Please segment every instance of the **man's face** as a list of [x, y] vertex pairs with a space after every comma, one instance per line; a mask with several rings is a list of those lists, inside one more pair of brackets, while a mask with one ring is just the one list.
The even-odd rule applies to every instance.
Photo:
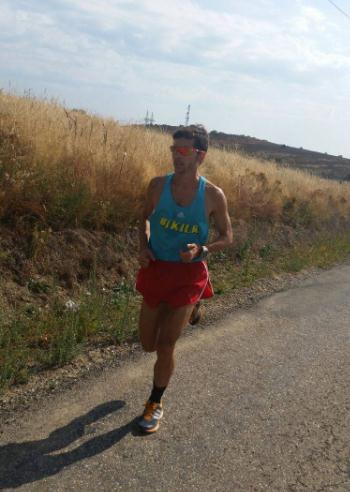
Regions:
[[173, 141], [173, 144], [171, 148], [174, 168], [176, 174], [182, 174], [191, 171], [195, 171], [204, 159], [205, 153], [200, 153], [194, 149], [194, 140], [180, 138]]

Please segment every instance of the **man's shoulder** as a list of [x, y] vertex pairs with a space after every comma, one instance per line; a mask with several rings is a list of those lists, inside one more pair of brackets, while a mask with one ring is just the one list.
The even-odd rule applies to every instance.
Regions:
[[162, 192], [167, 176], [168, 175], [163, 175], [165, 176], [157, 176], [152, 178], [149, 183], [148, 188], [148, 196], [152, 197], [152, 201], [155, 203], [157, 202]]
[[162, 175], [164, 176], [156, 176], [151, 179], [149, 183], [149, 188], [153, 190], [156, 189], [157, 189], [163, 185], [167, 177], [167, 175]]
[[224, 197], [224, 193], [222, 189], [218, 186], [206, 179], [206, 192], [210, 198], [215, 199], [219, 199], [223, 197]]
[[218, 186], [211, 182], [207, 180], [206, 185], [206, 197], [207, 209], [210, 216], [213, 213], [223, 213], [226, 209], [227, 205], [227, 201], [224, 193], [222, 189]]

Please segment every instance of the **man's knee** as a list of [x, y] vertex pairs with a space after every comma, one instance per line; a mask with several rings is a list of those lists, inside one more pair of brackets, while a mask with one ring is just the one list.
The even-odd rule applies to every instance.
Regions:
[[143, 341], [141, 339], [141, 344], [144, 351], [147, 352], [155, 352], [157, 349], [156, 343], [152, 343]]
[[156, 346], [156, 348], [158, 356], [161, 356], [165, 357], [169, 356], [170, 357], [172, 356], [175, 349], [175, 346], [176, 342], [170, 340], [168, 341], [159, 341]]

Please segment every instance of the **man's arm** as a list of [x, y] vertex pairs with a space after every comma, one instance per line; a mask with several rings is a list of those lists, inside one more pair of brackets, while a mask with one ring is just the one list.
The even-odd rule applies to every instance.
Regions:
[[209, 252], [214, 252], [223, 249], [233, 243], [233, 236], [231, 222], [228, 211], [227, 202], [226, 198], [223, 192], [220, 188], [215, 188], [214, 199], [212, 214], [214, 219], [215, 227], [218, 232], [218, 237], [212, 242], [206, 245]]
[[[208, 252], [212, 252], [220, 250], [232, 244], [233, 238], [232, 228], [228, 210], [226, 197], [221, 189], [217, 187], [213, 187], [210, 191], [212, 195], [210, 198], [211, 207], [211, 214], [214, 219], [215, 226], [218, 232], [218, 237], [211, 243], [204, 245], [208, 248]], [[198, 244], [187, 244], [188, 251], [184, 252], [179, 252], [183, 262], [190, 262], [201, 254], [202, 250], [202, 246]]]
[[156, 177], [151, 180], [149, 184], [147, 189], [146, 196], [143, 208], [140, 219], [139, 230], [139, 262], [141, 267], [147, 267], [150, 260], [155, 260], [151, 250], [149, 249], [148, 244], [150, 231], [149, 230], [149, 223], [148, 218], [152, 212], [154, 208], [155, 204], [155, 195], [157, 187], [158, 187], [160, 178]]

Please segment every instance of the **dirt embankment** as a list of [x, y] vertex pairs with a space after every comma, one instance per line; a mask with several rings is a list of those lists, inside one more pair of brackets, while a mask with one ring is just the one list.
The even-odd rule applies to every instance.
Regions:
[[49, 305], [53, 298], [67, 300], [79, 295], [80, 291], [85, 288], [88, 283], [94, 282], [101, 288], [107, 288], [118, 283], [123, 278], [131, 281], [136, 269], [137, 261], [135, 248], [137, 236], [137, 231], [132, 229], [122, 234], [111, 234], [104, 232], [92, 232], [80, 229], [76, 230], [69, 229], [62, 231], [55, 232], [48, 230], [33, 230], [28, 235], [2, 228], [0, 239], [0, 297], [3, 311], [7, 316], [11, 316], [16, 308], [31, 304], [43, 309]]
[[[138, 236], [137, 228], [131, 228], [121, 233], [111, 233], [99, 231], [90, 231], [83, 229], [69, 229], [58, 231], [34, 229], [29, 231], [13, 230], [2, 227], [0, 237], [0, 300], [2, 311], [9, 318], [19, 308], [32, 305], [42, 309], [49, 306], [53, 299], [68, 300], [76, 297], [93, 282], [98, 288], [111, 288], [123, 279], [132, 283], [137, 270]], [[227, 256], [237, 262], [241, 261], [248, 244], [253, 255], [258, 253], [265, 244], [273, 244], [276, 249], [290, 246], [299, 239], [301, 232], [289, 226], [261, 223], [253, 225], [240, 220], [234, 226], [235, 235], [234, 244]]]

